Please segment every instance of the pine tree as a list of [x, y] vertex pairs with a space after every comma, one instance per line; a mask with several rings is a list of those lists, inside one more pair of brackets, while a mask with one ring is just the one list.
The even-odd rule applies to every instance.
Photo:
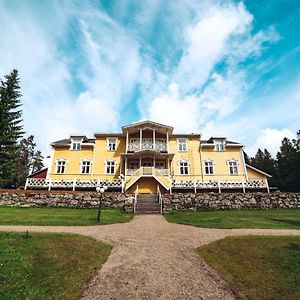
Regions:
[[5, 188], [15, 187], [18, 158], [18, 139], [22, 137], [23, 133], [22, 119], [22, 112], [20, 109], [21, 103], [20, 99], [21, 97], [18, 74], [17, 70], [13, 70], [10, 75], [6, 75], [2, 81], [1, 79], [0, 92], [0, 187]]
[[34, 141], [34, 137], [35, 136], [31, 135], [29, 137], [25, 138], [24, 138], [20, 141], [19, 156], [18, 171], [17, 182], [17, 186], [22, 186], [25, 184], [27, 176], [32, 173], [37, 171], [44, 167], [43, 162], [43, 156], [42, 156], [40, 151], [39, 150], [35, 151], [36, 144]]
[[32, 166], [31, 164], [32, 169], [31, 171], [32, 173], [40, 170], [43, 168], [44, 168], [43, 160], [44, 158], [41, 153], [42, 152], [38, 150], [38, 151], [35, 152], [33, 159]]
[[250, 164], [255, 167], [259, 169], [272, 176], [269, 180], [269, 184], [274, 187], [278, 185], [278, 173], [276, 169], [276, 162], [272, 157], [269, 151], [265, 148], [263, 152], [260, 148], [257, 152], [255, 156], [255, 157], [250, 159]]
[[281, 190], [286, 191], [300, 191], [300, 139], [298, 135], [297, 139], [291, 141], [290, 139], [286, 138], [283, 139], [282, 144], [280, 150], [277, 154], [277, 161], [279, 176], [279, 182], [280, 180], [279, 186]]

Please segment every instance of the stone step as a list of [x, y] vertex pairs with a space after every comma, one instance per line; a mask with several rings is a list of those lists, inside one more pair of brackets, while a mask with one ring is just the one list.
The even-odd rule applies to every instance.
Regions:
[[137, 204], [136, 208], [139, 209], [149, 209], [153, 210], [157, 209], [158, 211], [159, 207], [159, 204], [157, 203], [153, 204], [144, 204], [140, 205], [142, 204]]
[[151, 211], [149, 210], [147, 211], [136, 211], [135, 215], [136, 214], [159, 214], [160, 212], [156, 210], [155, 211]]
[[157, 199], [157, 195], [153, 194], [138, 194], [137, 199], [140, 200], [148, 200]]
[[155, 204], [153, 203], [158, 203], [158, 200], [156, 199], [142, 200], [137, 199], [137, 203], [146, 204], [151, 203]]

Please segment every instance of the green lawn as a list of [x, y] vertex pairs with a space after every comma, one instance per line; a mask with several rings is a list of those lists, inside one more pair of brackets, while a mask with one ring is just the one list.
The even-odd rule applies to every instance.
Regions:
[[[64, 226], [88, 225], [97, 225], [97, 208], [80, 208], [76, 209], [68, 208], [31, 208], [9, 207], [2, 207], [0, 209], [0, 225], [60, 225]], [[131, 220], [133, 215], [132, 213], [126, 213], [120, 208], [106, 208], [101, 210], [100, 224], [110, 224], [114, 223], [127, 222]]]
[[185, 224], [209, 228], [262, 228], [285, 229], [300, 229], [300, 209], [272, 209], [268, 210], [241, 210], [219, 211], [205, 211], [201, 212], [181, 211], [173, 211], [165, 215], [166, 219], [170, 222]]
[[197, 250], [200, 256], [226, 280], [240, 297], [248, 299], [300, 299], [300, 236], [242, 236], [238, 237], [229, 237], [198, 248]]
[[63, 234], [53, 234], [29, 233], [29, 237], [25, 239], [25, 233], [16, 233], [0, 232], [0, 299], [78, 299], [87, 280], [93, 273], [97, 269], [107, 260], [111, 250], [111, 246], [87, 237], [77, 235]]

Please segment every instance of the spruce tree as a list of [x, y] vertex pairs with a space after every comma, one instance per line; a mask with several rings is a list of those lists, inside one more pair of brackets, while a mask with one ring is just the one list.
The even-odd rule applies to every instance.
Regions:
[[0, 188], [10, 188], [15, 187], [16, 182], [16, 178], [18, 158], [18, 140], [23, 136], [22, 116], [22, 112], [20, 108], [21, 104], [20, 100], [21, 96], [19, 83], [19, 79], [17, 70], [13, 70], [10, 74], [5, 76], [0, 85]]

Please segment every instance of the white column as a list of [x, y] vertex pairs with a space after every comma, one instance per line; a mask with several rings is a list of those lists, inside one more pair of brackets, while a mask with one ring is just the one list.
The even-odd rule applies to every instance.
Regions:
[[52, 184], [52, 180], [50, 177], [48, 184], [49, 184], [48, 189], [49, 192], [51, 189]]
[[153, 129], [153, 148], [154, 152], [156, 149], [156, 145], [155, 138], [156, 140], [155, 132], [156, 134], [155, 129]]
[[73, 191], [75, 191], [76, 185], [76, 179], [73, 179]]
[[140, 150], [142, 150], [142, 133], [143, 129], [140, 129]]
[[125, 169], [124, 176], [125, 174], [125, 179], [126, 181], [127, 169], [127, 157], [125, 157]]
[[139, 163], [141, 169], [142, 166], [142, 159], [140, 154]]
[[267, 178], [265, 178], [266, 188], [267, 186], [267, 192], [270, 193], [270, 191]]
[[26, 181], [25, 185], [24, 190], [28, 190], [27, 189], [29, 178], [27, 178]]
[[155, 169], [155, 154], [153, 157], [153, 166]]
[[243, 193], [245, 193], [245, 182], [242, 178], [242, 185]]
[[166, 136], [167, 140], [166, 138], [166, 144], [167, 152], [169, 152], [169, 134], [167, 130], [167, 135]]
[[218, 190], [220, 194], [221, 192], [221, 186], [219, 180], [217, 181], [218, 185]]
[[129, 134], [127, 129], [126, 136], [126, 154], [128, 152], [129, 142]]

